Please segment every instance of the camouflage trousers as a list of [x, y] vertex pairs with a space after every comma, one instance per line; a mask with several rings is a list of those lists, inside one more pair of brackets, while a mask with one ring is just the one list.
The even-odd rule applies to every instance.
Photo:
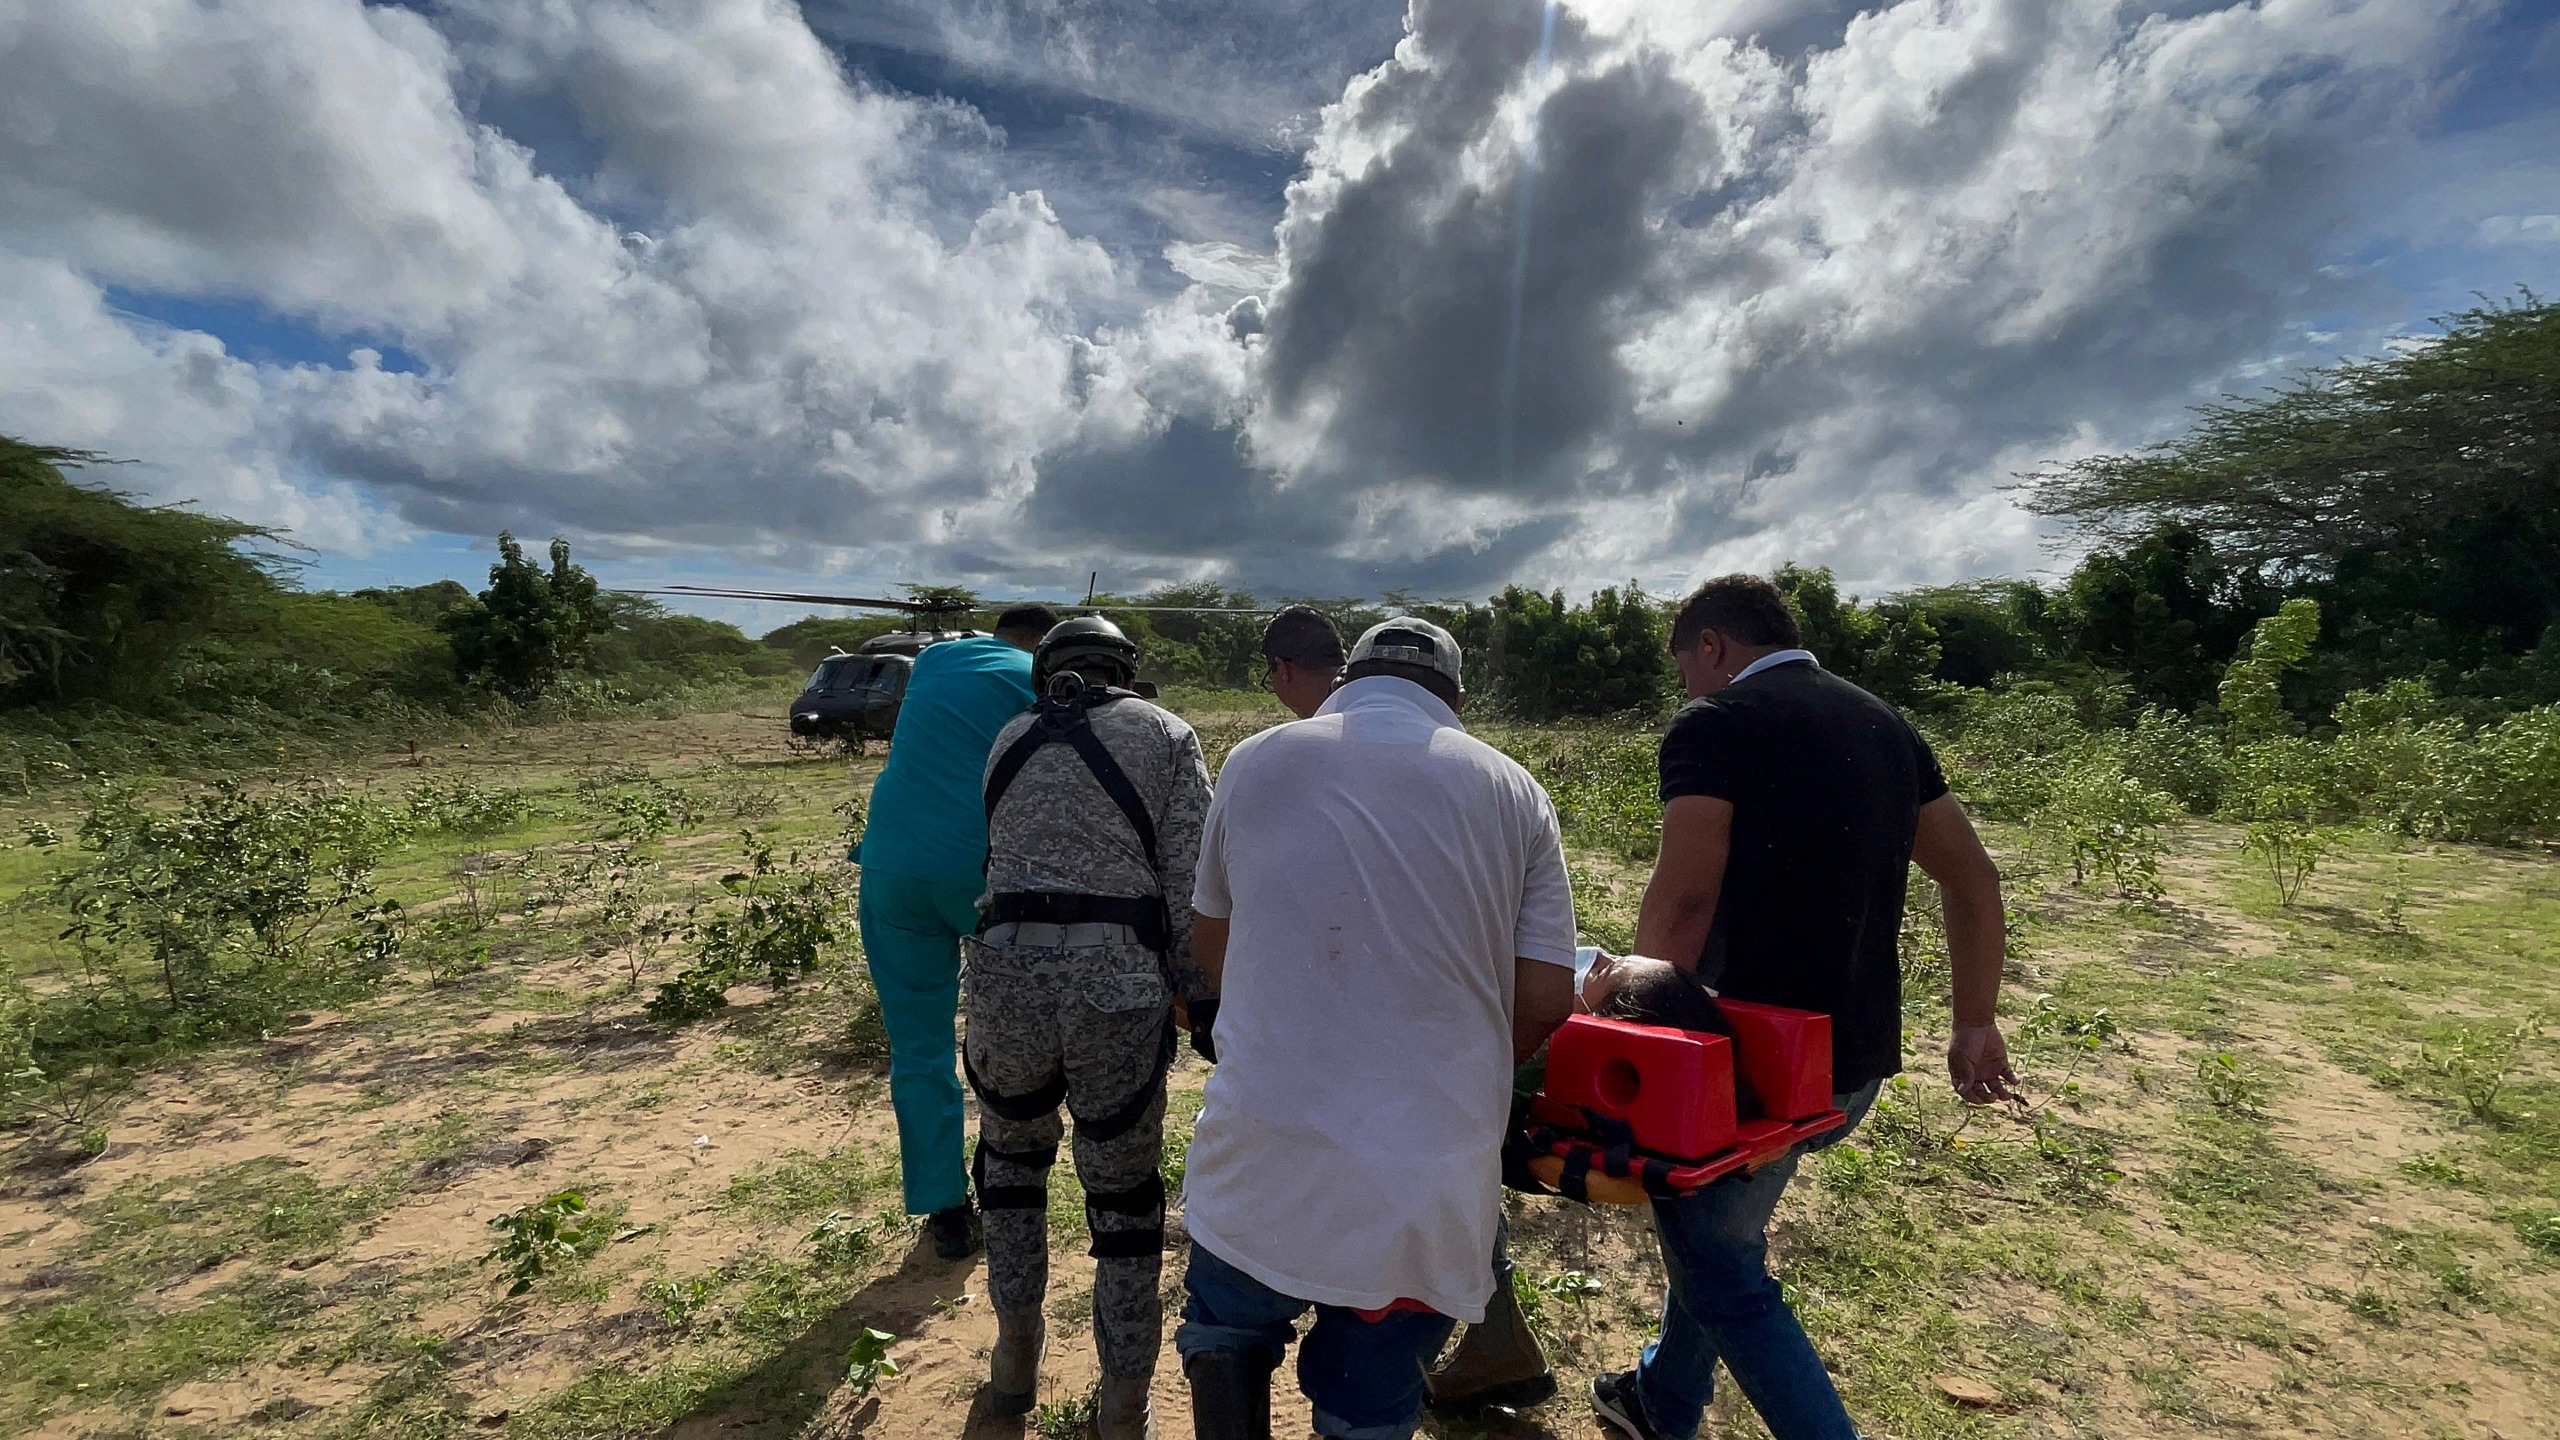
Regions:
[[1033, 927], [998, 926], [984, 939], [967, 940], [964, 1058], [980, 1103], [980, 1139], [972, 1168], [984, 1214], [989, 1294], [999, 1313], [1037, 1313], [1043, 1305], [1048, 1275], [1046, 1186], [1063, 1130], [1060, 1105], [1076, 1120], [1073, 1154], [1096, 1261], [1094, 1325], [1102, 1371], [1117, 1378], [1152, 1375], [1159, 1345], [1164, 1190], [1160, 1175], [1170, 993], [1153, 951], [1131, 942], [1032, 946], [1009, 942], [1007, 936]]

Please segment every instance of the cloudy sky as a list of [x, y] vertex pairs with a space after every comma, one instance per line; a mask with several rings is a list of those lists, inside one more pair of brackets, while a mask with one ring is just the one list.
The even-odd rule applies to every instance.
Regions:
[[1633, 576], [1657, 588], [1790, 559], [1830, 564], [1861, 591], [2062, 564], [2002, 486], [2035, 464], [2175, 434], [2183, 406], [2407, 334], [2475, 293], [2560, 292], [2560, 9], [2545, 0], [1904, 0], [1573, 0], [1242, 0], [0, 0], [0, 432], [133, 458], [114, 483], [286, 528], [315, 553], [313, 584], [477, 576], [495, 529], [569, 536], [609, 583], [958, 581], [1037, 594], [1201, 577], [1273, 594], [1485, 594], [1509, 579], [1578, 590]]

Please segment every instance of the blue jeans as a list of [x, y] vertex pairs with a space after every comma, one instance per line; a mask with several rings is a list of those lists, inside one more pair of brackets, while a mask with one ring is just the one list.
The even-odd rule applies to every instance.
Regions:
[[1637, 1371], [1639, 1394], [1649, 1423], [1667, 1440], [1692, 1440], [1714, 1392], [1714, 1367], [1721, 1360], [1776, 1440], [1856, 1440], [1856, 1433], [1827, 1372], [1766, 1266], [1766, 1227], [1803, 1154], [1845, 1138], [1872, 1105], [1881, 1082], [1872, 1082], [1855, 1092], [1833, 1098], [1850, 1123], [1804, 1145], [1757, 1172], [1720, 1181], [1688, 1197], [1653, 1202], [1668, 1280], [1659, 1339], [1645, 1348]]
[[[1394, 1311], [1371, 1323], [1350, 1309], [1313, 1304], [1317, 1316], [1298, 1353], [1298, 1382], [1312, 1404], [1317, 1432], [1327, 1440], [1405, 1440], [1416, 1432], [1426, 1404], [1425, 1370], [1447, 1341], [1457, 1321], [1434, 1312]], [[1185, 1277], [1188, 1298], [1175, 1339], [1182, 1358], [1209, 1351], [1261, 1351], [1274, 1366], [1293, 1338], [1293, 1323], [1312, 1303], [1279, 1293], [1215, 1255], [1194, 1240]]]
[[858, 893], [857, 916], [867, 963], [880, 1004], [890, 1049], [890, 1090], [899, 1138], [905, 1210], [911, 1214], [926, 1214], [962, 1204], [969, 1196], [964, 1157], [964, 1108], [956, 1055], [960, 936], [975, 931], [979, 916], [975, 902], [984, 889], [983, 876], [924, 878], [865, 868]]

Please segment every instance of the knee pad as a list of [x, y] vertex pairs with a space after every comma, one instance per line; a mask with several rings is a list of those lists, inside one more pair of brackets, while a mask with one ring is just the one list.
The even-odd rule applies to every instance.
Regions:
[[[1091, 1242], [1087, 1254], [1094, 1258], [1141, 1258], [1160, 1254], [1164, 1241], [1163, 1207], [1167, 1193], [1160, 1175], [1151, 1173], [1137, 1185], [1114, 1191], [1087, 1190], [1086, 1209]], [[1153, 1223], [1143, 1228], [1103, 1231], [1098, 1224], [1099, 1215], [1105, 1213], [1153, 1218]]]
[[[1006, 1150], [990, 1145], [981, 1135], [972, 1160], [972, 1182], [978, 1193], [978, 1204], [982, 1211], [1013, 1209], [1045, 1210], [1047, 1205], [1047, 1172], [1056, 1162], [1057, 1150], [1055, 1144], [1035, 1150]], [[986, 1164], [991, 1157], [1009, 1164], [1042, 1172], [1038, 1183], [989, 1187], [986, 1178]]]

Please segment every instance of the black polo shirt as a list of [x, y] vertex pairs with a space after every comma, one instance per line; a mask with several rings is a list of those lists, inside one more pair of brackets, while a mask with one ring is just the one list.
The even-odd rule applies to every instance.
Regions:
[[1733, 804], [1731, 849], [1713, 925], [1698, 967], [1701, 978], [1736, 999], [1825, 1012], [1833, 1017], [1835, 1090], [1848, 1092], [1901, 1069], [1901, 994], [1898, 944], [1918, 809], [1948, 792], [1939, 765], [1926, 743], [1892, 706], [1801, 659], [1764, 670], [1678, 711], [1660, 748], [1660, 797], [1711, 796]]

